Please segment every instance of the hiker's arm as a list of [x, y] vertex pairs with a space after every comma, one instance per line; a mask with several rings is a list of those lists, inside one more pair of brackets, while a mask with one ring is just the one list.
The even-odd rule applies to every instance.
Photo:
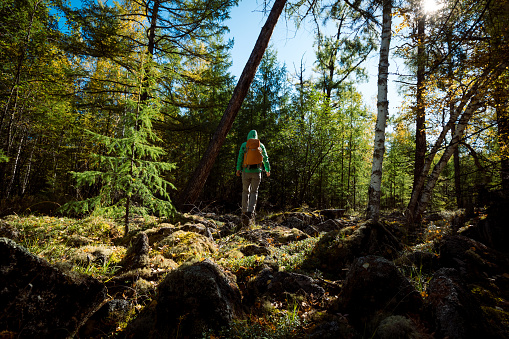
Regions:
[[268, 156], [266, 150], [265, 146], [262, 143], [260, 146], [262, 150], [263, 162], [264, 167], [266, 172], [267, 172], [267, 176], [270, 176], [270, 165]]
[[245, 150], [245, 143], [243, 143], [240, 148], [239, 151], [238, 157], [237, 159], [236, 170], [238, 177], [240, 174], [240, 172], [242, 168], [242, 166]]

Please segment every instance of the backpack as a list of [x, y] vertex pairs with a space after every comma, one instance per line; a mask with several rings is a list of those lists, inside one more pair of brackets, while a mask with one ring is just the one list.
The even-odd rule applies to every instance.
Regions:
[[259, 139], [248, 139], [246, 143], [246, 150], [244, 156], [244, 160], [243, 167], [255, 168], [260, 166], [263, 160], [262, 152], [260, 144], [261, 144]]

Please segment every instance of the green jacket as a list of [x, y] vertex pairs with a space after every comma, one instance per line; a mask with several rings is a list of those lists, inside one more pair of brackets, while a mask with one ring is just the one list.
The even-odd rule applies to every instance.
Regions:
[[[251, 169], [242, 167], [245, 151], [246, 153], [246, 141], [241, 145], [238, 156], [236, 169], [237, 171], [241, 170], [247, 173], [258, 173], [262, 172], [262, 168], [257, 168]], [[260, 142], [261, 151], [262, 149], [263, 162], [264, 168], [266, 172], [270, 172], [270, 166], [267, 153], [264, 145]], [[258, 135], [256, 130], [251, 130], [248, 134], [247, 139], [258, 139]]]

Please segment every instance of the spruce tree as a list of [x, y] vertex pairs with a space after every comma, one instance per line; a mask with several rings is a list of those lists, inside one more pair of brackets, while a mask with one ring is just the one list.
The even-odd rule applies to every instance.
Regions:
[[84, 213], [91, 212], [95, 215], [105, 215], [115, 217], [124, 217], [126, 235], [129, 231], [129, 217], [133, 214], [141, 215], [145, 217], [152, 213], [161, 216], [169, 216], [175, 211], [169, 197], [168, 190], [174, 186], [163, 178], [162, 173], [175, 168], [175, 164], [158, 160], [165, 154], [163, 149], [155, 144], [161, 141], [152, 128], [152, 121], [159, 114], [160, 104], [157, 99], [148, 95], [146, 100], [142, 100], [142, 96], [154, 90], [156, 70], [154, 66], [143, 60], [148, 57], [143, 53], [137, 72], [131, 73], [127, 80], [135, 90], [125, 98], [124, 113], [115, 135], [109, 136], [87, 130], [91, 143], [101, 147], [101, 151], [91, 154], [91, 160], [96, 169], [82, 172], [71, 172], [79, 187], [95, 185], [99, 187], [97, 195], [92, 197], [66, 204], [62, 209]]

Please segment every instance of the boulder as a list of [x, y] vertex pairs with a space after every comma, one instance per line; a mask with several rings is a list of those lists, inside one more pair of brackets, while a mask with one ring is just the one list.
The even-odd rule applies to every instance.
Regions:
[[490, 277], [507, 273], [509, 269], [509, 261], [506, 255], [504, 255], [497, 251], [492, 249], [477, 241], [461, 235], [445, 236], [439, 244], [440, 262], [441, 267], [455, 268], [467, 283], [478, 282]]
[[255, 244], [246, 244], [248, 245], [243, 245], [239, 247], [239, 251], [245, 256], [260, 255], [270, 255], [271, 251], [268, 247], [264, 246], [260, 246]]
[[423, 339], [426, 337], [421, 333], [420, 334], [415, 324], [409, 319], [403, 316], [399, 315], [390, 316], [381, 321], [376, 331], [377, 337], [381, 339], [418, 339], [416, 338]]
[[509, 241], [509, 222], [507, 218], [507, 208], [509, 205], [509, 199], [498, 198], [496, 201], [491, 203], [487, 210], [487, 217], [481, 220], [474, 226], [465, 228], [461, 233], [461, 234], [479, 241], [492, 248], [502, 252], [509, 253], [509, 250], [507, 244]]
[[338, 308], [341, 313], [349, 314], [349, 318], [352, 324], [359, 329], [363, 328], [374, 316], [377, 312], [389, 312], [393, 314], [403, 315], [409, 312], [413, 313], [417, 313], [421, 310], [423, 303], [421, 295], [392, 262], [381, 257], [375, 256], [367, 256], [356, 259], [350, 267], [345, 281], [343, 285], [343, 289], [338, 299]]
[[299, 295], [314, 298], [314, 299], [323, 297], [326, 291], [320, 286], [310, 277], [306, 275], [296, 273], [275, 271], [271, 268], [264, 268], [256, 277], [256, 278], [249, 282], [247, 289], [247, 294], [246, 298], [248, 302], [252, 302], [258, 297], [268, 296], [273, 299], [284, 301], [291, 295]]
[[337, 221], [332, 219], [329, 219], [315, 226], [315, 227], [320, 233], [323, 232], [329, 232], [334, 230], [338, 230], [344, 227]]
[[466, 286], [459, 273], [456, 269], [448, 268], [442, 268], [435, 273], [428, 287], [428, 297], [426, 300], [426, 310], [434, 331], [437, 338], [494, 338], [484, 319], [480, 306]]
[[296, 227], [296, 223], [301, 224], [314, 225], [319, 223], [323, 221], [323, 218], [319, 215], [314, 213], [308, 212], [287, 212], [283, 213], [273, 214], [269, 219], [277, 223], [290, 228]]
[[79, 331], [79, 338], [102, 338], [105, 333], [114, 333], [117, 326], [121, 322], [127, 317], [132, 307], [129, 301], [122, 299], [112, 299], [105, 303], [85, 324]]
[[430, 274], [439, 269], [439, 256], [435, 253], [419, 251], [412, 251], [404, 254], [398, 258], [394, 261], [396, 265], [401, 266], [413, 266], [417, 268], [421, 273], [425, 273]]
[[192, 258], [203, 257], [208, 254], [213, 253], [217, 250], [217, 246], [213, 240], [208, 237], [192, 232], [187, 232], [179, 230], [179, 231], [174, 232], [157, 244], [157, 246], [163, 248], [163, 252], [162, 253], [164, 257], [174, 260], [178, 263], [181, 263]]
[[338, 219], [344, 216], [344, 215], [346, 211], [345, 209], [325, 209], [319, 211], [319, 215], [324, 217], [324, 219]]
[[190, 265], [184, 265], [168, 274], [158, 287], [158, 295], [155, 301], [140, 314], [127, 328], [127, 336], [133, 338], [167, 338], [188, 337], [193, 338], [201, 336], [203, 332], [209, 329], [218, 330], [230, 324], [235, 317], [242, 314], [241, 295], [234, 277], [222, 270], [219, 266], [208, 260], [204, 260]]
[[290, 229], [286, 227], [276, 226], [269, 229], [261, 229], [245, 230], [238, 233], [238, 235], [249, 241], [262, 246], [266, 247], [270, 245], [281, 245], [290, 243], [296, 241], [300, 241], [309, 238], [307, 234], [295, 228]]
[[25, 248], [6, 238], [0, 238], [0, 309], [0, 332], [9, 333], [18, 338], [64, 338], [73, 337], [79, 329], [102, 304], [106, 298], [106, 289], [100, 282], [91, 277], [80, 277], [64, 274], [44, 260], [28, 252]]
[[2, 220], [0, 220], [0, 237], [3, 237], [11, 239], [16, 241], [20, 235], [18, 230], [14, 227], [13, 227], [8, 223]]
[[149, 245], [149, 239], [146, 233], [140, 232], [134, 239], [131, 246], [129, 247], [125, 256], [120, 264], [122, 267], [121, 271], [123, 272], [140, 268], [144, 268], [148, 265], [150, 260], [149, 257], [150, 246]]
[[357, 227], [350, 227], [330, 232], [324, 235], [317, 243], [313, 249], [311, 254], [304, 264], [307, 268], [313, 269], [317, 268], [335, 276], [341, 275], [345, 267], [351, 263], [355, 258], [367, 255], [376, 255], [391, 259], [397, 256], [398, 251], [403, 248], [401, 243], [395, 238], [387, 227], [379, 223], [368, 221]]

